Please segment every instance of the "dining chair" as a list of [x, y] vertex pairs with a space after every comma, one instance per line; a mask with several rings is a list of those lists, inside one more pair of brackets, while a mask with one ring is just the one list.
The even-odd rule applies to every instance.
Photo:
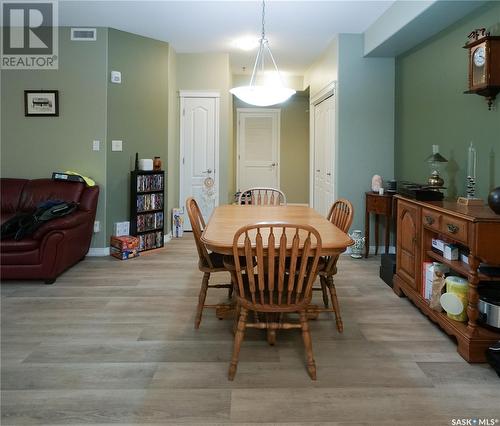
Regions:
[[186, 200], [186, 207], [197, 249], [199, 258], [198, 267], [200, 271], [204, 273], [198, 300], [197, 310], [195, 318], [195, 328], [198, 329], [200, 325], [202, 317], [203, 308], [216, 308], [218, 305], [213, 305], [205, 304], [207, 290], [210, 288], [228, 288], [228, 297], [231, 298], [233, 289], [232, 283], [226, 284], [209, 284], [210, 277], [212, 273], [221, 272], [229, 272], [223, 261], [223, 255], [213, 252], [209, 252], [201, 240], [202, 233], [206, 225], [199, 207], [195, 199], [191, 197]]
[[[334, 283], [333, 277], [337, 272], [337, 263], [339, 255], [321, 257], [320, 264], [319, 273], [321, 288], [314, 287], [313, 291], [322, 291], [324, 308], [316, 308], [320, 312], [334, 312], [337, 330], [341, 333], [343, 332], [343, 325], [336, 290]], [[331, 207], [327, 216], [327, 219], [345, 233], [347, 234], [352, 223], [354, 211], [352, 204], [348, 199], [338, 199]], [[331, 307], [329, 307], [329, 297], [331, 300]]]
[[241, 192], [238, 199], [238, 204], [240, 205], [244, 204], [261, 205], [287, 205], [285, 194], [281, 190], [273, 188], [267, 187], [254, 187]]
[[[295, 225], [287, 223], [260, 223], [239, 228], [233, 239], [233, 260], [234, 268], [232, 272], [236, 298], [238, 320], [234, 340], [233, 352], [228, 374], [229, 380], [233, 380], [237, 369], [240, 350], [246, 328], [266, 329], [269, 343], [274, 344], [275, 330], [296, 328], [301, 330], [306, 353], [307, 369], [311, 379], [316, 380], [316, 367], [313, 355], [312, 344], [306, 312], [312, 296], [312, 289], [317, 273], [322, 244], [320, 235], [317, 230], [308, 225]], [[299, 322], [286, 322], [285, 313], [299, 313]], [[249, 311], [254, 313], [255, 322], [247, 322]]]

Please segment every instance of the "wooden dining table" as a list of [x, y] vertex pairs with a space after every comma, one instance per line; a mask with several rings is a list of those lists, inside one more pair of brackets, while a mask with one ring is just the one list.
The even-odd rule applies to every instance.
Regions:
[[[354, 243], [350, 237], [313, 209], [306, 206], [294, 205], [279, 206], [245, 205], [223, 205], [215, 208], [203, 232], [201, 239], [208, 249], [214, 252], [226, 255], [233, 255], [233, 239], [237, 230], [246, 225], [262, 222], [282, 222], [303, 225], [309, 225], [317, 229], [320, 234], [322, 242], [321, 256], [332, 256], [340, 254]], [[216, 310], [216, 316], [221, 319], [234, 316], [234, 304], [220, 304]]]
[[262, 222], [282, 222], [299, 225], [308, 225], [314, 227], [320, 234], [322, 242], [321, 255], [330, 256], [344, 252], [354, 242], [350, 237], [313, 209], [306, 206], [298, 205], [266, 206], [258, 205], [223, 205], [215, 208], [203, 232], [201, 239], [206, 246], [211, 250], [218, 253], [228, 255], [232, 255], [233, 239], [235, 234], [238, 229], [246, 225]]

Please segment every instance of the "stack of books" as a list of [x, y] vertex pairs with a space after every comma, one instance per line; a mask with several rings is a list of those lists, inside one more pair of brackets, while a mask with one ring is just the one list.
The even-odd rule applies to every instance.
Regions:
[[110, 241], [110, 254], [115, 257], [121, 260], [125, 260], [139, 256], [139, 238], [132, 236], [111, 236]]

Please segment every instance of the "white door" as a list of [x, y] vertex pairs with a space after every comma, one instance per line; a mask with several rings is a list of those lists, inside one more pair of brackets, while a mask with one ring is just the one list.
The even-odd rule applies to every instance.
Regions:
[[238, 152], [238, 169], [237, 174], [238, 178], [237, 185], [240, 191], [253, 187], [271, 187], [279, 189], [279, 151], [280, 129], [280, 109], [251, 109], [239, 108], [237, 112], [238, 125], [237, 130]]
[[323, 215], [327, 214], [330, 207], [334, 200], [334, 175], [335, 133], [335, 109], [334, 97], [330, 96], [314, 106], [314, 127], [313, 131], [314, 161], [313, 204], [314, 208]]
[[[181, 92], [180, 111], [181, 115], [180, 134], [180, 203], [183, 208], [187, 198], [191, 196], [195, 198], [199, 205], [206, 222], [212, 211], [218, 203], [218, 148], [219, 126], [219, 98], [214, 96], [210, 97], [197, 97]], [[186, 215], [184, 224], [184, 228], [190, 230], [191, 226]]]

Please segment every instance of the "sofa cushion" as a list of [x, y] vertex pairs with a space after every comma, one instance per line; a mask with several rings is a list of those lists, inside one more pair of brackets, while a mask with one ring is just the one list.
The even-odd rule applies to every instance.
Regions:
[[[18, 268], [24, 268], [28, 269], [31, 267], [27, 265], [40, 265], [40, 250], [41, 249], [37, 248], [32, 250], [20, 252], [16, 251], [9, 252], [3, 251], [0, 256], [0, 260], [2, 265], [2, 279], [9, 279], [8, 275], [6, 276], [4, 268], [8, 265], [14, 265]], [[25, 277], [28, 278], [29, 274]]]
[[20, 199], [18, 210], [26, 212], [34, 210], [40, 203], [49, 200], [60, 200], [68, 202], [79, 202], [83, 191], [85, 187], [84, 183], [75, 182], [55, 181], [51, 179], [36, 179], [28, 182], [25, 186]]
[[[1, 208], [0, 206], [1, 213], [14, 213], [18, 208], [19, 203], [22, 192], [24, 187], [29, 180], [24, 179], [6, 178], [2, 178], [0, 186], [0, 200]], [[4, 221], [2, 216], [2, 223]]]
[[24, 239], [17, 241], [13, 239], [5, 239], [0, 242], [0, 248], [2, 253], [13, 252], [20, 252], [29, 251], [38, 248], [40, 241], [32, 238], [24, 238]]

